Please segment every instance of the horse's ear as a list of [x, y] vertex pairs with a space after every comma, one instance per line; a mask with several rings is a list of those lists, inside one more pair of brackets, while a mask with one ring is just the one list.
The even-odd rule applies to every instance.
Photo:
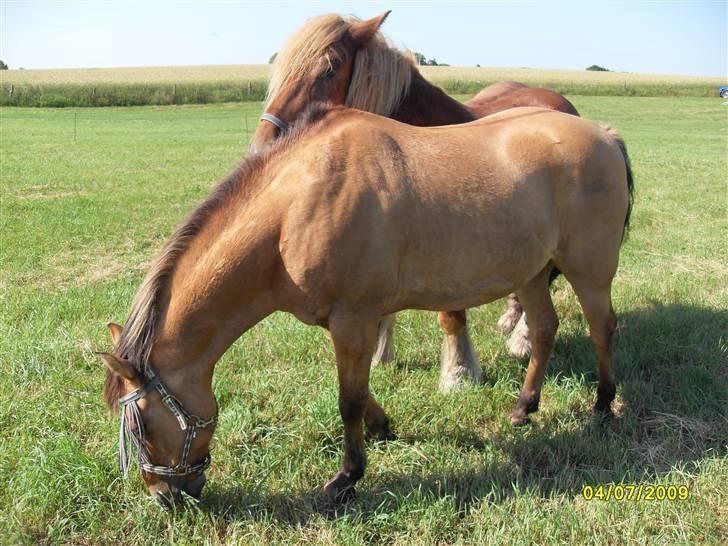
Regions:
[[112, 354], [102, 352], [96, 354], [103, 360], [111, 372], [116, 374], [128, 380], [133, 380], [137, 377], [137, 373], [132, 363], [127, 360], [121, 359]]
[[117, 344], [122, 332], [122, 326], [113, 322], [109, 322], [107, 325], [111, 335], [113, 344], [115, 345]]
[[364, 47], [373, 37], [391, 12], [390, 9], [379, 16], [363, 21], [352, 23], [349, 29], [349, 33], [356, 44], [360, 47]]

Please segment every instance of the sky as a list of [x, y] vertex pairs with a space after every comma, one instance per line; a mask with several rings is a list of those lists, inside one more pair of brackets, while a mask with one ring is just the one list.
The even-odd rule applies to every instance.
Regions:
[[597, 64], [616, 71], [727, 77], [728, 71], [728, 1], [493, 1], [388, 1], [384, 2], [306, 1], [273, 2], [251, 1], [68, 1], [0, 0], [0, 58], [11, 68], [72, 68], [265, 63], [284, 41], [311, 16], [331, 12], [370, 18], [390, 9], [392, 13], [381, 29], [399, 47], [421, 52], [428, 58], [458, 66], [516, 67], [578, 69]]

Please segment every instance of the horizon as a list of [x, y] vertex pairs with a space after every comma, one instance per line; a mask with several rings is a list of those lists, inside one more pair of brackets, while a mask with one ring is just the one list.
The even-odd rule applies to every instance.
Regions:
[[219, 2], [213, 3], [156, 1], [148, 3], [117, 1], [96, 2], [4, 0], [0, 6], [0, 57], [12, 70], [49, 70], [199, 66], [263, 65], [309, 17], [329, 12], [355, 15], [365, 20], [392, 8], [392, 12], [381, 29], [397, 48], [415, 51], [455, 67], [516, 68], [582, 71], [594, 63], [613, 72], [726, 78], [728, 71], [726, 2], [713, 0], [653, 2], [649, 0], [576, 3], [570, 1], [550, 2], [401, 2]]

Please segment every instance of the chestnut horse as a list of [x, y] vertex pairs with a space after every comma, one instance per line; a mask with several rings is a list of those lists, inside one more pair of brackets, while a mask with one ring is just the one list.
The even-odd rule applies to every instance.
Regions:
[[[389, 117], [416, 126], [450, 125], [467, 122], [495, 112], [518, 106], [539, 106], [578, 115], [572, 104], [563, 97], [547, 89], [534, 89], [516, 82], [500, 82], [487, 87], [464, 106], [441, 89], [424, 79], [409, 56], [392, 47], [378, 29], [390, 12], [366, 21], [329, 14], [314, 18], [290, 38], [279, 53], [274, 64], [265, 112], [251, 142], [251, 151], [260, 150], [285, 132], [312, 101], [323, 101], [339, 105], [343, 104]], [[460, 386], [465, 378], [480, 382], [482, 372], [468, 335], [465, 312], [461, 310], [440, 312], [438, 318], [445, 335], [442, 351], [440, 387], [445, 393]], [[511, 353], [520, 357], [526, 356], [530, 350], [527, 325], [517, 298], [511, 295], [507, 312], [499, 319], [499, 325], [504, 333], [514, 330], [508, 344]], [[393, 358], [393, 316], [383, 320], [374, 362], [386, 362]]]
[[536, 108], [512, 109], [468, 124], [434, 128], [415, 127], [361, 111], [341, 107], [311, 113], [309, 121], [264, 154], [247, 159], [177, 229], [154, 262], [134, 300], [125, 327], [111, 325], [115, 351], [101, 355], [109, 369], [104, 391], [109, 406], [122, 405], [121, 439], [132, 438], [149, 492], [173, 499], [181, 490], [197, 496], [202, 488], [217, 411], [211, 383], [215, 363], [238, 337], [276, 310], [291, 313], [305, 323], [327, 328], [334, 346], [339, 382], [339, 407], [344, 426], [343, 467], [324, 489], [335, 501], [346, 498], [363, 475], [366, 461], [362, 421], [371, 437], [390, 439], [389, 419], [368, 390], [370, 367], [381, 318], [402, 309], [453, 310], [482, 305], [515, 291], [528, 315], [533, 347], [523, 387], [510, 420], [521, 425], [538, 408], [541, 386], [558, 324], [548, 288], [549, 273], [557, 266], [574, 288], [584, 311], [598, 358], [597, 412], [608, 412], [615, 395], [612, 343], [616, 320], [611, 301], [611, 288], [631, 207], [632, 181], [624, 144], [615, 131], [572, 115]]

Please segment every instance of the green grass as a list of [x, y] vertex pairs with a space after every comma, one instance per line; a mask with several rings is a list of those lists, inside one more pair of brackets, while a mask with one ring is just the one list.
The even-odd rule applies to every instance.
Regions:
[[[212, 65], [204, 66], [135, 67], [96, 69], [15, 70], [2, 71], [0, 86], [0, 106], [69, 107], [198, 104], [262, 100], [266, 92], [270, 65]], [[513, 80], [551, 89], [563, 94], [583, 95], [640, 96], [673, 96], [716, 97], [718, 86], [725, 84], [725, 78], [613, 72], [511, 68], [423, 66], [419, 68], [426, 77], [450, 93], [474, 94], [494, 82]]]
[[[595, 358], [577, 302], [564, 280], [557, 281], [553, 298], [562, 323], [542, 395], [542, 408], [528, 428], [513, 429], [506, 419], [523, 377], [525, 363], [509, 356], [494, 324], [504, 305], [500, 301], [470, 312], [471, 336], [485, 372], [485, 384], [448, 397], [437, 393], [441, 336], [433, 313], [403, 312], [397, 325], [397, 362], [373, 372], [372, 390], [391, 416], [398, 441], [369, 445], [369, 465], [355, 501], [333, 513], [321, 507], [317, 488], [339, 468], [342, 430], [337, 408], [333, 354], [324, 332], [280, 313], [245, 333], [217, 365], [214, 386], [221, 412], [208, 485], [198, 506], [177, 514], [165, 513], [144, 492], [138, 475], [124, 483], [116, 466], [116, 420], [108, 415], [100, 398], [104, 371], [93, 351], [111, 348], [105, 321], [123, 321], [147, 265], [174, 226], [245, 153], [245, 116], [251, 132], [261, 104], [82, 110], [76, 117], [76, 140], [73, 110], [3, 108], [0, 114], [1, 162], [0, 265], [0, 535], [6, 543], [161, 543], [200, 544], [341, 543], [433, 544], [437, 543], [718, 544], [727, 542], [728, 458], [728, 274], [726, 268], [726, 111], [719, 100], [569, 96], [584, 116], [618, 126], [627, 143], [636, 176], [636, 204], [613, 295], [621, 324], [616, 341], [618, 388], [615, 419], [601, 425], [588, 412], [595, 395]], [[581, 487], [609, 483], [687, 484], [691, 498], [685, 502], [584, 501]]]

